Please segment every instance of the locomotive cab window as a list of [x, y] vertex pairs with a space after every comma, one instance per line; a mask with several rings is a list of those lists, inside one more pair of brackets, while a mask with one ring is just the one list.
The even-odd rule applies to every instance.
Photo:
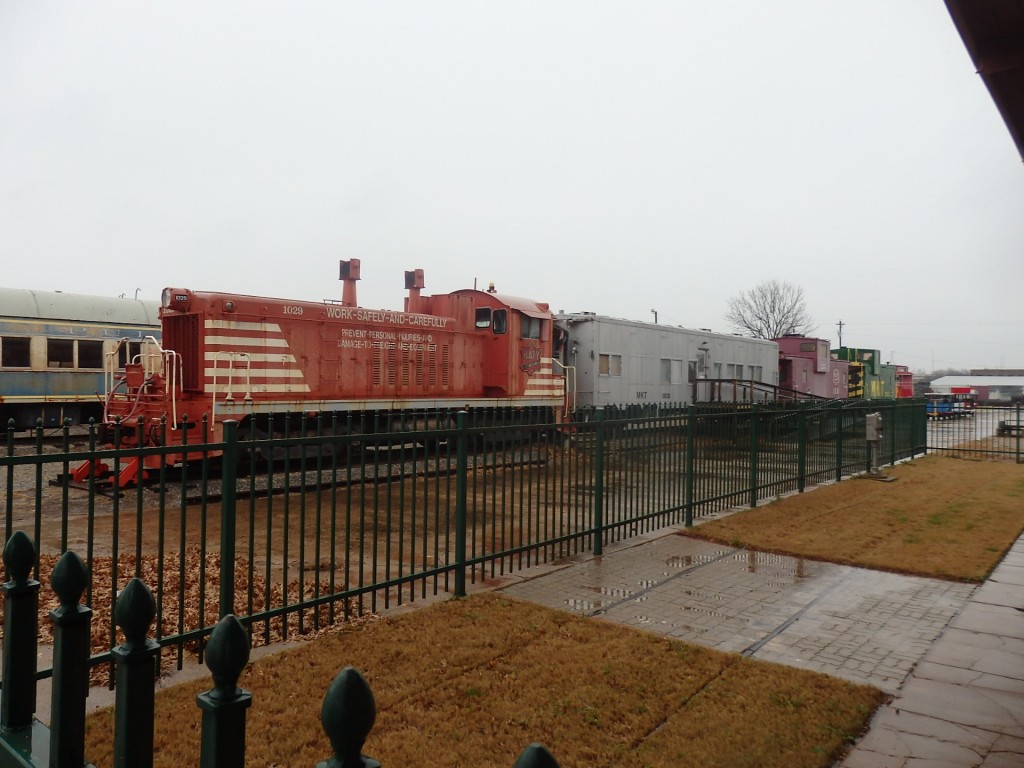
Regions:
[[542, 319], [523, 315], [521, 318], [521, 338], [526, 339], [538, 339], [542, 338]]
[[494, 334], [499, 335], [507, 333], [507, 310], [503, 309], [493, 310], [492, 321], [492, 330]]
[[25, 337], [5, 337], [0, 340], [0, 366], [7, 368], [25, 368], [30, 367], [30, 339]]
[[492, 310], [491, 308], [484, 307], [476, 308], [475, 315], [475, 327], [478, 329], [484, 329], [491, 328], [493, 333], [498, 336], [507, 332], [507, 310], [503, 309]]

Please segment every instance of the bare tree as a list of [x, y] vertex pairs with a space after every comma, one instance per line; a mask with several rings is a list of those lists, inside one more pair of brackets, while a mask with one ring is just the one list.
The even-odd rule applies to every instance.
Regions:
[[807, 311], [802, 288], [788, 283], [769, 279], [760, 283], [748, 291], [744, 291], [729, 300], [729, 309], [725, 319], [738, 330], [748, 332], [756, 338], [772, 339], [793, 333], [807, 335], [813, 330], [813, 324]]

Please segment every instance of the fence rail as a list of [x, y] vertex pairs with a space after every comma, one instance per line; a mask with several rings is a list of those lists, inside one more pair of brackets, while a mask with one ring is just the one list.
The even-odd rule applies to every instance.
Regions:
[[[196, 424], [188, 467], [162, 467], [143, 482], [117, 493], [91, 470], [73, 482], [74, 469], [86, 461], [107, 463], [116, 475], [130, 461], [167, 450], [101, 448], [96, 429], [77, 435], [63, 428], [56, 445], [48, 444], [40, 427], [31, 445], [18, 445], [10, 428], [6, 455], [0, 456], [0, 482], [5, 482], [5, 538], [18, 529], [29, 532], [38, 549], [31, 576], [36, 579], [70, 548], [81, 552], [89, 574], [84, 597], [94, 614], [90, 663], [98, 669], [113, 663], [116, 595], [132, 577], [152, 584], [156, 602], [154, 640], [180, 669], [191, 650], [202, 659], [204, 644], [219, 619], [228, 614], [242, 617], [254, 644], [267, 644], [370, 612], [440, 594], [463, 595], [471, 585], [498, 580], [530, 567], [587, 552], [600, 553], [606, 545], [670, 525], [687, 524], [726, 508], [745, 506], [868, 470], [872, 459], [865, 433], [865, 414], [882, 413], [884, 428], [876, 459], [881, 466], [931, 451], [963, 455], [966, 450], [1020, 452], [1020, 436], [996, 436], [998, 419], [991, 422], [993, 437], [981, 446], [933, 444], [936, 425], [928, 424], [922, 400], [663, 407], [632, 414], [611, 410], [568, 425], [541, 424], [531, 413], [511, 422], [474, 414], [444, 414], [406, 431], [402, 419], [388, 419], [388, 430], [357, 435], [339, 418], [283, 420], [281, 434], [269, 436], [230, 426], [222, 443], [205, 442], [205, 426]], [[973, 429], [984, 431], [987, 415], [977, 412]]]

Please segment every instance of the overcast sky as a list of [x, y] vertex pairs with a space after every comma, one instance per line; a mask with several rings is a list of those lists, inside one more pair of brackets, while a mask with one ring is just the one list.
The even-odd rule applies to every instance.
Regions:
[[817, 335], [848, 345], [881, 350], [883, 358], [925, 371], [948, 367], [1024, 367], [1024, 165], [941, 0], [739, 0], [719, 3], [575, 0], [355, 2], [49, 2], [0, 0], [0, 256], [4, 286], [158, 299], [164, 286], [313, 300], [340, 297], [338, 259], [361, 258], [360, 305], [400, 309], [406, 269], [424, 268], [428, 294], [494, 282], [500, 292], [548, 301], [553, 310], [584, 311], [649, 321], [727, 331], [727, 299], [770, 278], [802, 286]]

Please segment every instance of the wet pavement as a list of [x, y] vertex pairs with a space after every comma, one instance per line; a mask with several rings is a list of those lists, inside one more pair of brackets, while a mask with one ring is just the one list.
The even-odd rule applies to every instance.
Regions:
[[600, 556], [589, 555], [530, 571], [499, 588], [503, 593], [555, 608], [612, 621], [722, 650], [824, 673], [876, 687], [892, 695], [892, 701], [877, 712], [867, 733], [839, 765], [843, 768], [1020, 768], [1024, 763], [1024, 540], [1020, 539], [986, 583], [980, 586], [885, 573], [727, 547], [687, 538], [670, 529], [616, 545]]

